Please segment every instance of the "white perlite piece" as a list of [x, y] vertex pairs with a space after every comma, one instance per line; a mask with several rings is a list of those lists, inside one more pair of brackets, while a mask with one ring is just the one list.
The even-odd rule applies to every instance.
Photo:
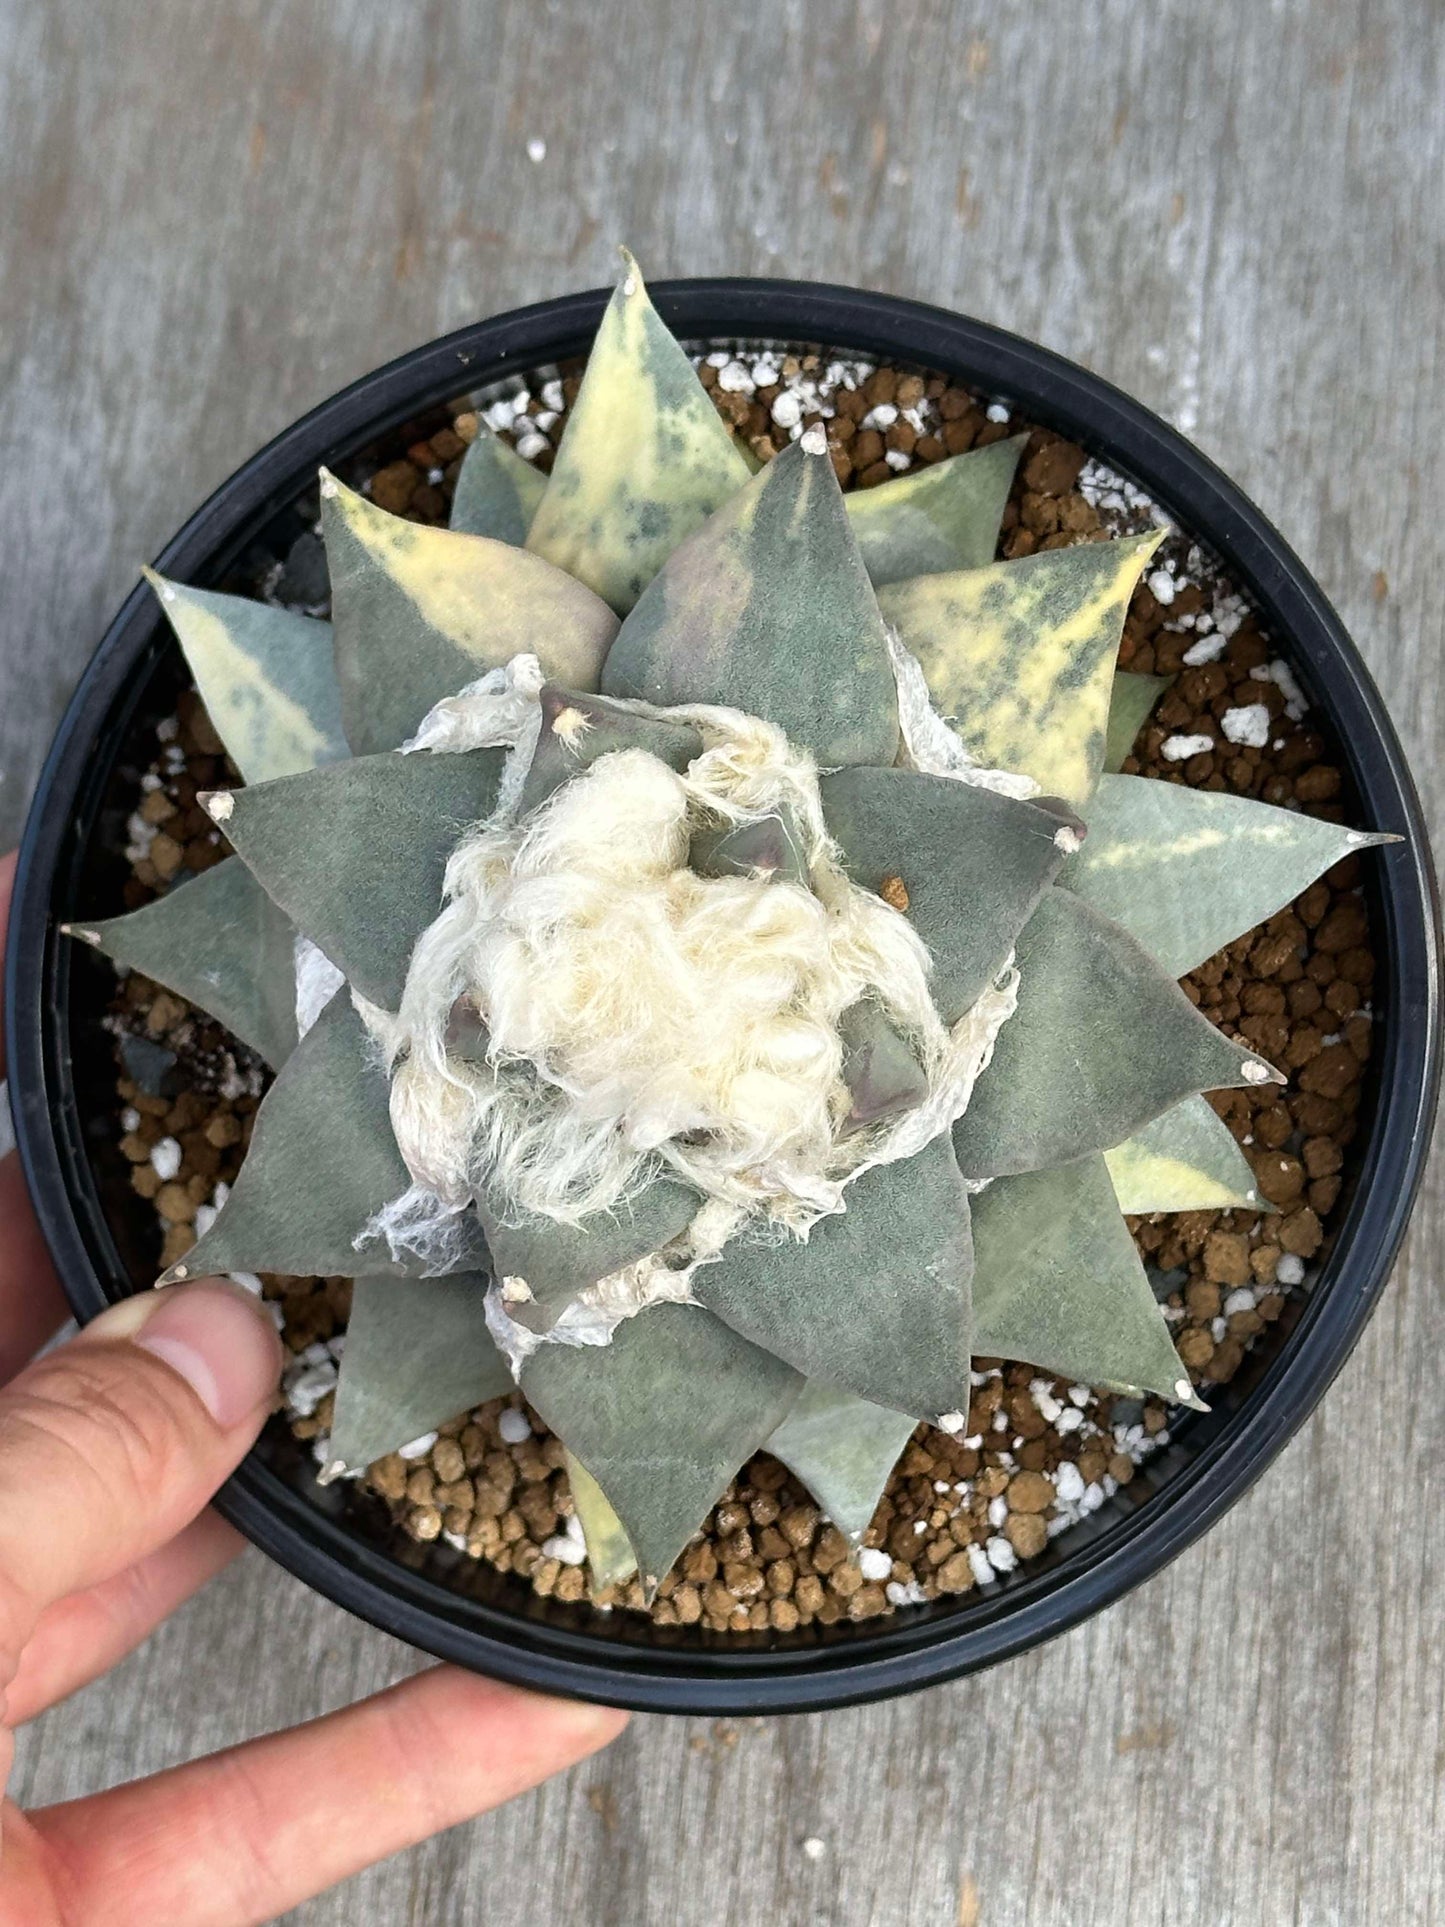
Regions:
[[892, 1569], [892, 1562], [890, 1557], [884, 1550], [864, 1547], [859, 1553], [857, 1559], [858, 1567], [865, 1580], [872, 1582], [881, 1582], [889, 1579]]
[[517, 1407], [506, 1407], [498, 1417], [498, 1429], [501, 1439], [508, 1444], [520, 1444], [532, 1436], [532, 1427], [525, 1413]]
[[574, 1512], [567, 1517], [564, 1533], [549, 1536], [542, 1542], [541, 1549], [544, 1558], [555, 1559], [567, 1566], [581, 1566], [587, 1558], [587, 1549], [580, 1519]]
[[1177, 734], [1169, 737], [1162, 743], [1160, 752], [1165, 759], [1171, 761], [1184, 761], [1196, 755], [1212, 752], [1215, 746], [1213, 738], [1203, 734], [1189, 735]]
[[176, 1178], [181, 1168], [182, 1158], [181, 1146], [174, 1137], [166, 1136], [159, 1140], [151, 1149], [149, 1161], [157, 1176], [165, 1183]]
[[1257, 703], [1227, 708], [1221, 719], [1221, 729], [1228, 740], [1236, 745], [1265, 748], [1270, 738], [1270, 712], [1265, 704]]

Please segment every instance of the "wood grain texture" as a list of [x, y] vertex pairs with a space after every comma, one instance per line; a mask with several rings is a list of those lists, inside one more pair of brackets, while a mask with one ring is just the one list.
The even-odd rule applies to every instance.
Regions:
[[[238, 460], [303, 409], [383, 359], [480, 314], [606, 279], [623, 236], [654, 276], [720, 271], [829, 277], [970, 309], [1083, 360], [1177, 421], [1258, 500], [1321, 576], [1389, 696], [1438, 826], [1445, 793], [1442, 597], [1445, 23], [1437, 0], [1128, 1], [742, 0], [724, 11], [624, 0], [235, 1], [216, 9], [169, 0], [0, 0], [0, 530], [0, 834], [14, 835], [60, 706], [135, 568]], [[1445, 1220], [1439, 1161], [1395, 1280], [1354, 1361], [1284, 1460], [1203, 1544], [1104, 1618], [993, 1675], [875, 1709], [739, 1726], [640, 1719], [613, 1752], [507, 1810], [432, 1843], [295, 1912], [298, 1927], [351, 1923], [787, 1927], [1118, 1927], [1395, 1927], [1445, 1916], [1445, 1520], [1433, 1486], [1445, 1449], [1439, 1367]], [[127, 1664], [23, 1735], [14, 1786], [29, 1802], [58, 1799], [344, 1702], [415, 1663], [251, 1554]]]

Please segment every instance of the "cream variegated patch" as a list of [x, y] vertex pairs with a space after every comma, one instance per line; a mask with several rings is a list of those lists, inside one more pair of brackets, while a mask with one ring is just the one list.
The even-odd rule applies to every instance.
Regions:
[[879, 599], [885, 615], [922, 667], [931, 695], [978, 763], [1029, 775], [1046, 792], [1081, 807], [1089, 800], [1102, 766], [1115, 660], [1128, 601], [1139, 575], [1163, 533], [1057, 550], [981, 568], [919, 578], [880, 590]]
[[635, 263], [627, 256], [625, 273], [605, 314], [544, 495], [531, 524], [526, 547], [586, 583], [620, 613], [630, 608], [673, 550], [749, 479], [750, 467], [679, 346], [657, 316]]
[[1122, 1211], [1130, 1215], [1261, 1206], [1252, 1169], [1230, 1131], [1203, 1096], [1195, 1096], [1172, 1108], [1124, 1143], [1103, 1154]]

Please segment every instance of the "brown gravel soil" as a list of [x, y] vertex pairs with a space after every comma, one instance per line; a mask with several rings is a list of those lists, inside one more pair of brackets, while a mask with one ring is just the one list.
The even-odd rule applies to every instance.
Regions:
[[[967, 1427], [957, 1437], [920, 1425], [856, 1554], [778, 1463], [760, 1454], [729, 1489], [663, 1586], [651, 1611], [656, 1622], [755, 1632], [866, 1618], [991, 1584], [1105, 1502], [1169, 1436], [1170, 1409], [1065, 1384], [1024, 1366], [976, 1359]], [[1310, 1284], [1346, 1174], [1370, 1045], [1373, 959], [1357, 856], [1350, 856], [1279, 915], [1197, 969], [1184, 988], [1207, 1015], [1290, 1073], [1288, 1086], [1229, 1092], [1212, 1100], [1248, 1154], [1273, 1212], [1198, 1212], [1130, 1220], [1191, 1379], [1205, 1396], [1237, 1374], [1252, 1344]], [[1078, 448], [941, 378], [827, 355], [718, 351], [699, 370], [721, 413], [764, 459], [821, 419], [843, 487], [862, 487], [1028, 428], [1031, 436], [1004, 520], [1001, 553], [1010, 557], [1152, 525], [1152, 505]], [[1124, 767], [1162, 780], [1239, 793], [1340, 820], [1342, 777], [1289, 672], [1241, 597], [1187, 536], [1172, 533], [1134, 596], [1120, 652], [1121, 666], [1175, 677]], [[134, 973], [121, 984], [109, 1021], [117, 1039], [119, 1131], [134, 1190], [156, 1210], [158, 1266], [182, 1257], [222, 1200], [240, 1164], [265, 1081], [264, 1068], [211, 1021]], [[644, 1610], [637, 1585], [591, 1594], [559, 1443], [514, 1397], [484, 1406], [369, 1468], [364, 1481], [414, 1540], [446, 1542], [528, 1580], [540, 1595]], [[459, 401], [347, 474], [386, 509], [425, 522], [444, 520], [460, 460], [482, 418], [546, 469], [578, 382], [567, 369], [507, 395]], [[129, 825], [127, 902], [134, 906], [217, 861], [226, 847], [195, 799], [198, 791], [237, 781], [198, 699], [190, 692], [162, 725]], [[351, 1287], [345, 1279], [259, 1279], [292, 1356], [283, 1388], [290, 1427], [323, 1460]], [[250, 589], [294, 607], [323, 611], [326, 591], [318, 539], [309, 531]]]

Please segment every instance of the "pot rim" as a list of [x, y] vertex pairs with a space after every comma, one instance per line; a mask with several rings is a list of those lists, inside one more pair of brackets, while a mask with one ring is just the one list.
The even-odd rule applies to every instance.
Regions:
[[[1141, 1503], [1120, 1492], [1094, 1537], [1081, 1527], [1058, 1564], [1015, 1574], [991, 1596], [831, 1630], [842, 1635], [765, 1650], [731, 1634], [707, 1642], [603, 1636], [480, 1602], [409, 1569], [312, 1504], [253, 1452], [215, 1499], [222, 1514], [279, 1563], [338, 1604], [431, 1654], [528, 1686], [645, 1710], [737, 1714], [812, 1710], [873, 1700], [976, 1671], [1065, 1631], [1155, 1573], [1197, 1539], [1246, 1491], [1312, 1411], [1355, 1345], [1390, 1272], [1422, 1174], [1441, 1076], [1440, 911], [1423, 815], [1403, 752], [1370, 676], [1336, 613], [1283, 538], [1230, 480], [1178, 432], [1100, 377], [1021, 337], [926, 304], [826, 284], [720, 278], [656, 283], [650, 291], [660, 314], [683, 341], [814, 343], [952, 374], [1073, 438], [1145, 490], [1242, 583], [1287, 647], [1294, 670], [1329, 717], [1359, 800], [1361, 825], [1404, 831], [1405, 842], [1375, 854], [1374, 909], [1383, 953], [1373, 1067], [1379, 1093], [1356, 1185], [1317, 1283], [1293, 1331], [1246, 1396], [1193, 1428], [1194, 1454]], [[38, 1217], [77, 1317], [87, 1321], [110, 1301], [100, 1262], [107, 1239], [89, 1178], [70, 1068], [67, 955], [54, 913], [92, 832], [96, 783], [165, 646], [159, 610], [138, 585], [108, 628], [66, 711], [40, 776], [20, 849], [5, 975], [6, 1033], [17, 1144]], [[166, 575], [211, 580], [312, 481], [318, 463], [334, 466], [404, 421], [458, 394], [586, 352], [610, 291], [596, 290], [539, 303], [474, 324], [403, 355], [311, 410], [238, 469], [185, 524], [156, 560]]]

